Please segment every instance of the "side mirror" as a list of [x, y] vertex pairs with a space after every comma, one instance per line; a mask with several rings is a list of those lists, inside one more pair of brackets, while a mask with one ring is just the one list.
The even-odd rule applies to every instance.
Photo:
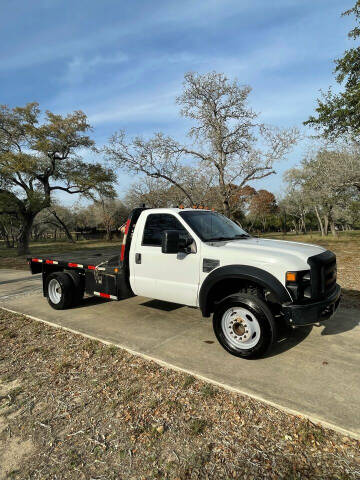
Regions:
[[162, 253], [171, 254], [178, 253], [179, 249], [179, 231], [175, 230], [166, 230], [162, 232]]
[[183, 251], [187, 253], [190, 253], [190, 251], [188, 251], [188, 247], [193, 243], [193, 239], [191, 237], [187, 237], [185, 238], [180, 238], [179, 241], [179, 251]]

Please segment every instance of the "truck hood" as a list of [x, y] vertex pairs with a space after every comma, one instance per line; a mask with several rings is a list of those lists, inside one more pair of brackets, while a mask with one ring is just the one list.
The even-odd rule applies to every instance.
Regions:
[[214, 242], [208, 243], [209, 246], [218, 249], [218, 255], [228, 257], [228, 255], [237, 256], [254, 260], [261, 263], [270, 264], [288, 262], [288, 269], [295, 268], [300, 269], [309, 268], [307, 261], [308, 257], [324, 252], [326, 250], [319, 246], [310, 244], [288, 241], [267, 239], [250, 237], [232, 241]]

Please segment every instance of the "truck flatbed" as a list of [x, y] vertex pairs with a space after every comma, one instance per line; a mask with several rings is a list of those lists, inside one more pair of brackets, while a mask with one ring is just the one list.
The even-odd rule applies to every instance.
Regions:
[[51, 264], [55, 262], [60, 265], [73, 267], [73, 265], [78, 264], [88, 267], [88, 266], [92, 266], [96, 267], [103, 263], [108, 261], [115, 257], [116, 257], [119, 262], [119, 248], [113, 248], [109, 249], [94, 249], [65, 252], [60, 254], [53, 253], [47, 254], [46, 253], [39, 255], [35, 258], [28, 259], [36, 263], [44, 263]]
[[111, 300], [121, 300], [136, 295], [200, 308], [204, 317], [213, 316], [214, 333], [225, 350], [236, 356], [244, 358], [257, 358], [265, 353], [276, 340], [277, 322], [282, 320], [292, 327], [316, 324], [329, 318], [334, 314], [340, 302], [341, 288], [336, 282], [336, 257], [333, 253], [318, 246], [267, 239], [253, 239], [234, 222], [214, 211], [180, 208], [148, 209], [142, 207], [132, 210], [124, 227], [122, 243], [118, 248], [85, 250], [28, 258], [32, 274], [42, 273], [44, 295], [52, 307], [59, 310], [76, 306], [80, 303], [85, 294]]

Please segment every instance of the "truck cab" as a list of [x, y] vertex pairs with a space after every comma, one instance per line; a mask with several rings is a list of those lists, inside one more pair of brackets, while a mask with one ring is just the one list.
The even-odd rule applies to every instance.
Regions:
[[[336, 281], [336, 258], [333, 253], [319, 246], [287, 241], [253, 238], [233, 221], [215, 211], [203, 209], [163, 208], [158, 209], [136, 209], [128, 219], [121, 249], [115, 255], [90, 265], [88, 261], [65, 258], [30, 259], [33, 273], [40, 271], [34, 260], [41, 260], [44, 283], [44, 294], [55, 309], [73, 305], [74, 301], [63, 302], [58, 299], [68, 291], [68, 298], [78, 290], [80, 299], [84, 292], [115, 300], [137, 295], [199, 308], [205, 318], [213, 315], [213, 326], [216, 337], [224, 348], [231, 354], [245, 358], [255, 358], [264, 354], [276, 340], [279, 319], [294, 327], [312, 324], [328, 319], [338, 307], [341, 290]], [[60, 296], [53, 297], [57, 281]]]

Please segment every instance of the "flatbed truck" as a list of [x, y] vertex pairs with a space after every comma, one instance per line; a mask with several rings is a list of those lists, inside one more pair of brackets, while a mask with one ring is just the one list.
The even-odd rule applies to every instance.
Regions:
[[211, 210], [203, 209], [163, 208], [159, 209], [137, 208], [131, 212], [126, 224], [121, 248], [108, 251], [94, 250], [32, 257], [28, 259], [32, 274], [42, 273], [43, 293], [53, 309], [64, 309], [76, 306], [86, 294], [116, 301], [137, 295], [199, 308], [205, 318], [213, 315], [213, 328], [218, 341], [230, 354], [244, 358], [258, 358], [264, 355], [276, 341], [279, 322], [284, 320], [289, 326], [296, 327], [314, 324], [328, 319], [335, 313], [340, 301], [341, 289], [337, 282], [336, 254], [319, 246], [288, 241], [254, 238], [225, 216]]

